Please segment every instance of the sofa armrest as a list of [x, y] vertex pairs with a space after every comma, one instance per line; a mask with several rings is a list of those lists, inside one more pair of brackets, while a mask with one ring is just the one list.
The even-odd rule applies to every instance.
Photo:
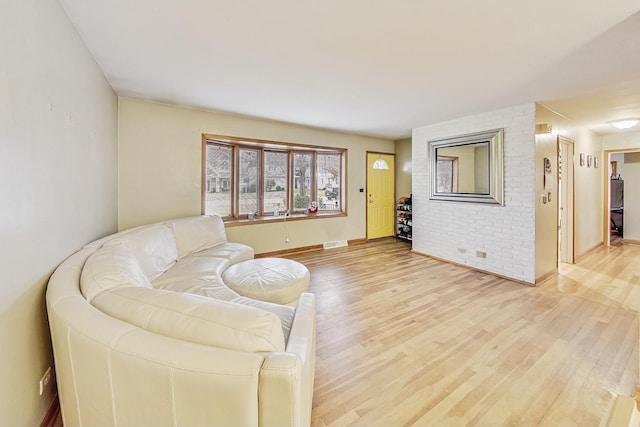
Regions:
[[261, 427], [280, 426], [288, 426], [293, 427], [310, 425], [314, 381], [315, 359], [315, 295], [308, 293], [303, 293], [299, 300], [285, 352], [273, 352], [266, 356], [260, 372], [259, 387], [259, 423]]
[[316, 302], [315, 295], [311, 293], [301, 293], [292, 324], [289, 339], [286, 345], [286, 352], [296, 354], [301, 357], [304, 364], [309, 359], [315, 362], [315, 345], [316, 327], [315, 323], [316, 311]]
[[167, 425], [167, 419], [178, 425], [252, 425], [259, 416], [259, 403], [257, 397], [259, 374], [264, 358], [262, 354], [241, 352], [196, 344], [152, 333], [110, 317], [90, 305], [79, 295], [72, 295], [55, 301], [47, 300], [59, 387], [59, 394], [65, 425], [81, 425], [114, 426]]

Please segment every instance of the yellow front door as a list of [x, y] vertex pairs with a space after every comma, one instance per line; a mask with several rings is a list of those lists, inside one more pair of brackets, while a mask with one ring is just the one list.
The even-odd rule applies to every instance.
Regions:
[[367, 153], [367, 238], [372, 239], [384, 237], [393, 236], [394, 232], [395, 216], [395, 201], [394, 197], [395, 183], [395, 173], [394, 169], [395, 161], [395, 156], [391, 154]]

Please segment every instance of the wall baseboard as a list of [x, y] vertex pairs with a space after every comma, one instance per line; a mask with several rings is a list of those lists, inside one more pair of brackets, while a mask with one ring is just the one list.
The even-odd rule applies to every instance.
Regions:
[[261, 253], [255, 255], [255, 258], [275, 257], [280, 256], [301, 253], [314, 251], [323, 250], [322, 244], [314, 245], [295, 248], [283, 250]]
[[535, 283], [536, 286], [547, 280], [552, 277], [556, 276], [558, 274], [558, 270], [557, 268], [555, 269], [543, 274], [536, 278]]
[[439, 261], [458, 266], [463, 267], [470, 270], [476, 271], [493, 276], [499, 278], [508, 280], [528, 286], [536, 286], [538, 283], [531, 283], [526, 281], [513, 278], [493, 272], [485, 270], [472, 266], [465, 264], [460, 263], [442, 258], [411, 249], [411, 252], [419, 255], [434, 259]]
[[[313, 245], [295, 248], [283, 250], [268, 252], [263, 253], [255, 255], [255, 258], [275, 257], [300, 253], [324, 250], [322, 243], [317, 245]], [[348, 240], [347, 242], [349, 246], [353, 245], [357, 245], [367, 243], [367, 239], [361, 238], [363, 239], [358, 239]]]
[[603, 247], [605, 245], [602, 243], [600, 243], [584, 252], [578, 256], [574, 257], [574, 264], [577, 264], [593, 252]]
[[54, 427], [56, 420], [60, 413], [60, 407], [59, 400], [57, 394], [56, 394], [53, 399], [49, 407], [45, 413], [43, 418], [40, 424], [40, 427]]
[[[365, 238], [360, 238], [362, 239], [358, 239], [348, 240], [348, 244], [351, 245], [367, 244], [367, 239]], [[390, 235], [389, 237], [391, 237]]]

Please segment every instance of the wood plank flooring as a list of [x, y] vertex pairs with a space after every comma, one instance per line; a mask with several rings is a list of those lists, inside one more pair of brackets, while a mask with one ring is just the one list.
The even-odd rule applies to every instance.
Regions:
[[312, 426], [598, 426], [617, 394], [633, 395], [639, 379], [638, 342], [640, 295], [640, 246], [629, 244], [597, 249], [576, 265], [562, 265], [558, 274], [535, 288], [412, 253], [407, 243], [390, 238], [355, 246], [286, 256], [305, 264], [311, 271], [310, 291], [317, 295], [317, 357]]

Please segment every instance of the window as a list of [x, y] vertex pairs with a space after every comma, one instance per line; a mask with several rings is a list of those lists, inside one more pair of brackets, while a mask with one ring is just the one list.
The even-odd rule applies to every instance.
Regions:
[[388, 170], [389, 168], [388, 164], [387, 163], [384, 159], [379, 159], [375, 161], [373, 165], [373, 169]]
[[231, 188], [231, 180], [232, 147], [221, 145], [206, 145], [206, 191], [205, 212], [214, 212], [224, 217], [231, 215], [232, 210], [230, 186]]
[[264, 150], [264, 162], [263, 166], [264, 172], [264, 187], [263, 198], [264, 202], [262, 212], [285, 212], [288, 208], [287, 198], [288, 178], [288, 152], [277, 152]]
[[258, 189], [259, 185], [258, 178], [258, 165], [259, 151], [255, 149], [240, 148], [239, 151], [240, 156], [239, 169], [239, 189], [240, 193], [239, 200], [239, 211], [242, 215], [258, 212]]
[[202, 210], [204, 214], [217, 214], [228, 220], [248, 218], [251, 213], [261, 217], [274, 217], [282, 215], [287, 211], [293, 214], [304, 214], [314, 200], [317, 204], [320, 214], [336, 214], [344, 212], [344, 181], [347, 150], [341, 149], [299, 145], [269, 141], [246, 139], [225, 136], [203, 135], [203, 165]]
[[341, 185], [340, 181], [341, 175], [341, 157], [336, 154], [327, 154], [323, 153], [317, 155], [318, 163], [318, 174], [317, 172], [318, 182], [317, 199], [319, 202], [319, 210], [332, 210], [339, 209], [340, 203]]
[[313, 161], [313, 157], [312, 153], [304, 152], [294, 152], [294, 162], [293, 166], [294, 170], [294, 183], [293, 187], [294, 203], [294, 210], [306, 209], [311, 204], [311, 166]]
[[437, 156], [437, 192], [443, 192], [450, 193], [458, 191], [457, 173], [458, 159], [454, 157]]

